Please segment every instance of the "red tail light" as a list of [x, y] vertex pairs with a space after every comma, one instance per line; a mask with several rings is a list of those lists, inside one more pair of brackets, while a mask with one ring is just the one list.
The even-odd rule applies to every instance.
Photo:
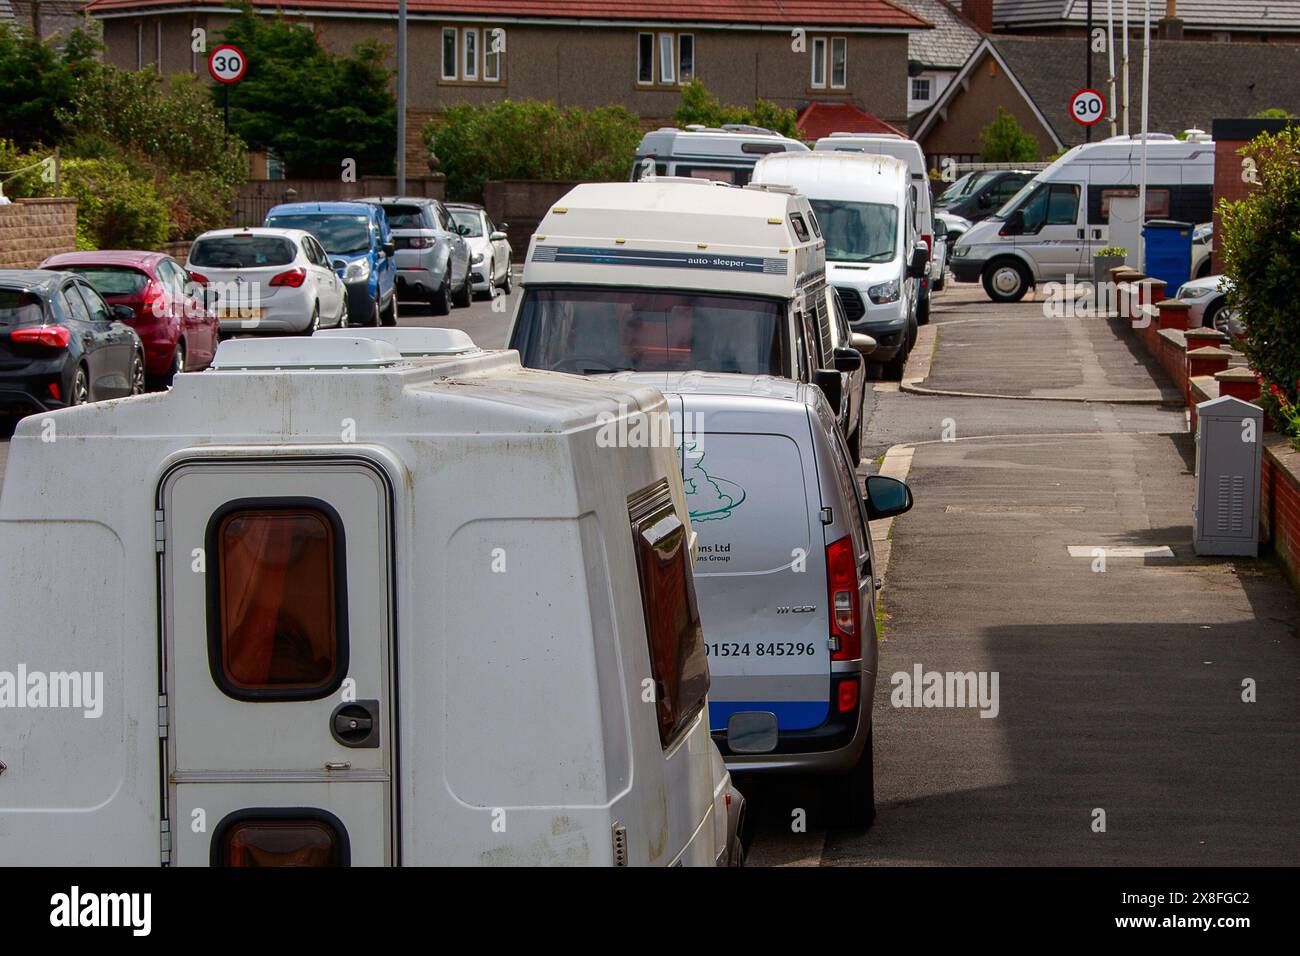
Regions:
[[424, 249], [433, 247], [435, 241], [431, 238], [419, 237], [415, 237], [408, 240], [409, 248], [416, 249]]
[[57, 382], [52, 382], [48, 384], [48, 389], [51, 396], [55, 401], [61, 401], [61, 389]]
[[18, 343], [38, 345], [53, 348], [65, 348], [70, 340], [70, 333], [67, 328], [60, 326], [40, 326], [17, 329], [10, 333], [11, 341]]
[[300, 287], [305, 279], [305, 270], [301, 268], [296, 268], [276, 275], [269, 282], [269, 286], [285, 286], [297, 288]]
[[160, 283], [151, 278], [143, 291], [143, 301], [140, 312], [141, 315], [161, 315], [165, 310], [166, 305], [164, 297], [164, 291]]
[[861, 639], [858, 626], [859, 612], [859, 597], [856, 562], [851, 536], [846, 536], [827, 546], [826, 553], [830, 618], [830, 629], [833, 646], [832, 660], [853, 660], [861, 657]]
[[850, 679], [843, 680], [838, 684], [837, 695], [837, 708], [839, 713], [847, 713], [857, 709], [859, 700], [859, 678], [855, 676]]
[[190, 271], [190, 276], [195, 283], [202, 285], [206, 285], [210, 282], [206, 276], [196, 272]]

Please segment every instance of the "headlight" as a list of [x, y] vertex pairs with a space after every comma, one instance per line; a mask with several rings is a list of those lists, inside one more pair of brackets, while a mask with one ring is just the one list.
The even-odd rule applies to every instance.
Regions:
[[952, 258], [962, 258], [967, 256], [970, 250], [970, 246], [955, 245], [952, 251]]
[[896, 279], [888, 282], [869, 287], [867, 294], [874, 304], [884, 304], [899, 300], [900, 281]]
[[368, 259], [359, 259], [351, 263], [345, 268], [344, 279], [345, 282], [357, 282], [367, 280], [370, 276], [370, 264]]
[[472, 256], [471, 261], [472, 264], [478, 264], [482, 262], [484, 257], [482, 253], [477, 253]]

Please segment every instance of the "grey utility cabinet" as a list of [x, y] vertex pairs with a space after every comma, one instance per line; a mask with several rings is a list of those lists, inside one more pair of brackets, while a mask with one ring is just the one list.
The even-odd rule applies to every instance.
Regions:
[[1235, 555], [1256, 556], [1258, 552], [1262, 423], [1262, 410], [1257, 406], [1229, 396], [1197, 404], [1197, 479], [1194, 512], [1194, 549], [1199, 555]]

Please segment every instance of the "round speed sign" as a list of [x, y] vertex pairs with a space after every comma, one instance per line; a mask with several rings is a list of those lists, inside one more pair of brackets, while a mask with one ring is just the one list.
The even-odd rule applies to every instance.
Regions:
[[239, 47], [229, 44], [222, 44], [213, 49], [209, 58], [209, 73], [217, 82], [229, 84], [239, 81], [245, 74], [247, 67], [247, 61]]
[[1101, 93], [1092, 89], [1082, 89], [1074, 94], [1070, 103], [1070, 110], [1072, 118], [1077, 122], [1085, 126], [1092, 126], [1099, 122], [1105, 117], [1106, 105], [1105, 99]]

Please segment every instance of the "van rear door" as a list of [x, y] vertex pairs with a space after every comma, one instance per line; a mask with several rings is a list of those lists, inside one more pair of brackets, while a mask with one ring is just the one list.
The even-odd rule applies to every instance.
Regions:
[[685, 443], [683, 468], [688, 508], [699, 543], [694, 569], [711, 677], [710, 727], [721, 732], [734, 712], [758, 710], [775, 713], [780, 730], [803, 730], [821, 725], [829, 715], [830, 665], [824, 549], [820, 524], [818, 483], [808, 437], [774, 433], [736, 433], [707, 429], [699, 443]]
[[277, 462], [251, 458], [187, 463], [171, 470], [161, 487], [164, 646], [160, 721], [166, 741], [165, 788], [173, 865], [297, 866], [395, 864], [396, 807], [392, 784], [395, 746], [390, 566], [390, 489], [380, 469], [356, 457], [332, 462], [301, 459]]

